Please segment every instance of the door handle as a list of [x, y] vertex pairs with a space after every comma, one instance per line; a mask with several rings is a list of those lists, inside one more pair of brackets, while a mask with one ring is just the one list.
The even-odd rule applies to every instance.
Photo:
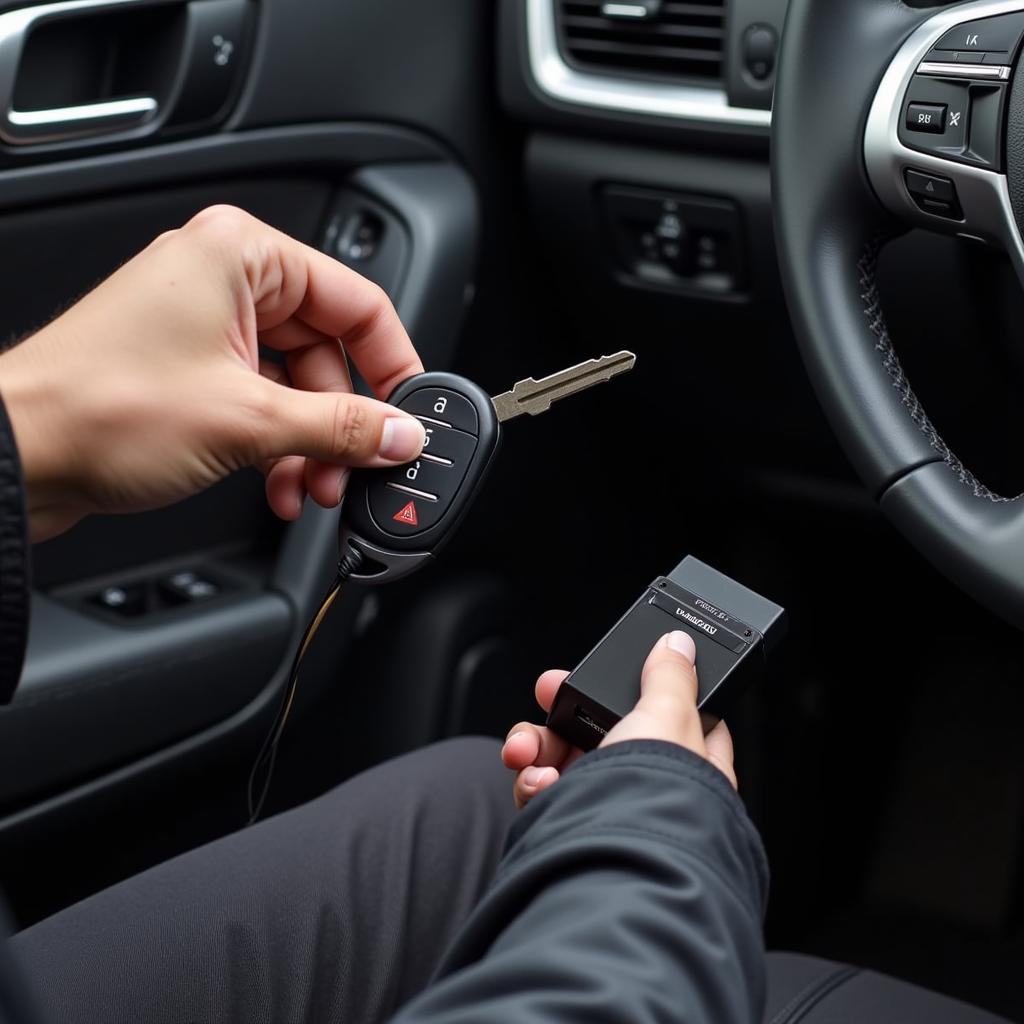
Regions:
[[[114, 127], [127, 127], [142, 123], [154, 116], [158, 110], [158, 101], [152, 97], [138, 97], [50, 109], [26, 111], [8, 110], [7, 118], [11, 126], [29, 132], [36, 129], [43, 130], [50, 139], [66, 137], [83, 129], [109, 130]], [[26, 138], [22, 141], [38, 141], [38, 137]]]
[[155, 121], [160, 111], [158, 98], [148, 95], [101, 97], [93, 101], [35, 109], [14, 109], [15, 89], [23, 56], [30, 34], [42, 25], [87, 13], [103, 14], [127, 7], [144, 7], [165, 6], [151, 0], [60, 0], [0, 14], [0, 140], [14, 146], [58, 142], [136, 128]]

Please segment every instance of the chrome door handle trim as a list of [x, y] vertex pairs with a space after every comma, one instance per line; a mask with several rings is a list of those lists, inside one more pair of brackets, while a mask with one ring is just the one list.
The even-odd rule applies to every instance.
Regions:
[[25, 43], [31, 30], [39, 24], [66, 15], [89, 11], [115, 10], [128, 4], [143, 5], [148, 0], [60, 0], [56, 2], [17, 9], [0, 14], [0, 140], [14, 146], [56, 142], [132, 128], [152, 119], [157, 112], [157, 101], [151, 97], [130, 98], [41, 111], [14, 111], [12, 107], [15, 83]]

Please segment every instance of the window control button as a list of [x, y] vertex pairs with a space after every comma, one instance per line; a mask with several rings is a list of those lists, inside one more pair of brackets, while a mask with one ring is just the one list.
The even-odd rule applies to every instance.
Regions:
[[940, 134], [945, 131], [946, 106], [920, 103], [910, 103], [907, 108], [906, 127], [910, 131]]
[[209, 600], [217, 596], [222, 592], [218, 584], [191, 571], [181, 571], [161, 581], [160, 588], [163, 595], [170, 603], [175, 604], [191, 603]]
[[924, 212], [951, 219], [961, 219], [958, 212], [955, 208], [952, 203], [920, 198], [918, 201], [918, 205]]
[[146, 588], [144, 584], [133, 585], [118, 585], [106, 587], [102, 591], [90, 598], [90, 602], [106, 611], [128, 618], [140, 616], [147, 611]]

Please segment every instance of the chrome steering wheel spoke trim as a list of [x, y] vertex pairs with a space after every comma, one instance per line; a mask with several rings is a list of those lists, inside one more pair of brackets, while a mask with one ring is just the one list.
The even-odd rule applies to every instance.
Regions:
[[[965, 23], [1024, 11], [1024, 0], [979, 0], [938, 12], [911, 33], [891, 61], [879, 85], [867, 118], [864, 140], [864, 154], [868, 178], [879, 199], [891, 213], [922, 228], [992, 244], [1006, 250], [1023, 285], [1024, 281], [1024, 241], [1014, 215], [1007, 174], [908, 147], [899, 136], [905, 101], [915, 75], [934, 76], [944, 70], [926, 57], [946, 33]], [[963, 220], [957, 220], [920, 209], [904, 182], [907, 169], [946, 178], [954, 183]], [[1009, 67], [990, 66], [989, 80], [1007, 82], [1012, 76]], [[949, 64], [945, 69], [946, 77], [970, 77], [970, 65]]]

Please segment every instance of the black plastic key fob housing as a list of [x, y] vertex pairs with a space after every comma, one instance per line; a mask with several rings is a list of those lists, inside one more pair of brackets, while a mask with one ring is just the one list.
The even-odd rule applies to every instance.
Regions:
[[477, 385], [463, 377], [443, 372], [430, 372], [410, 377], [398, 386], [387, 401], [418, 418], [426, 430], [426, 441], [420, 457], [412, 463], [393, 468], [355, 470], [350, 480], [342, 510], [339, 543], [342, 556], [353, 547], [363, 556], [361, 565], [351, 578], [381, 584], [411, 573], [428, 561], [451, 535], [473, 499], [493, 461], [500, 442], [500, 426], [490, 397]]

